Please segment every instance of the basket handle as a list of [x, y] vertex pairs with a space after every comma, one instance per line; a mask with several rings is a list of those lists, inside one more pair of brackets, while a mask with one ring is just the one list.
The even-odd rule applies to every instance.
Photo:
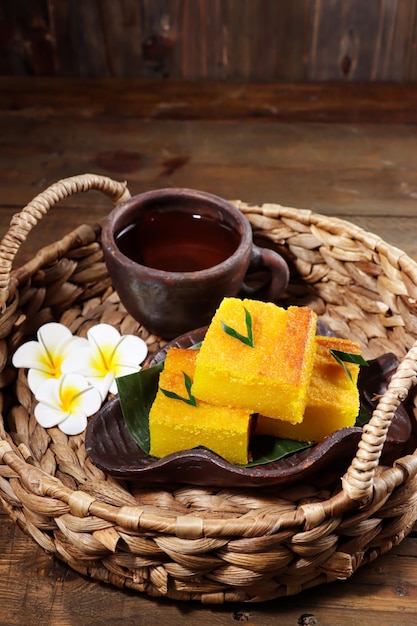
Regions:
[[98, 190], [109, 196], [115, 205], [131, 197], [126, 182], [118, 182], [104, 176], [88, 173], [59, 180], [38, 195], [18, 213], [12, 217], [8, 231], [0, 243], [0, 312], [4, 312], [10, 293], [10, 284], [13, 261], [20, 247], [26, 240], [29, 233], [49, 210], [54, 205], [65, 198], [81, 192], [86, 192], [90, 190]]
[[406, 399], [417, 380], [417, 340], [408, 352], [392, 377], [387, 389], [381, 398], [368, 424], [364, 425], [361, 439], [355, 456], [342, 480], [343, 490], [352, 500], [359, 501], [366, 503], [372, 498], [375, 473], [387, 435], [389, 427], [394, 417], [395, 412], [402, 401]]

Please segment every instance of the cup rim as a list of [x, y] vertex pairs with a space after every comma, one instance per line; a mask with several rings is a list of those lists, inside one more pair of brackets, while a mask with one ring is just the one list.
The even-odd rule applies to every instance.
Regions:
[[[103, 249], [114, 258], [116, 251], [130, 267], [141, 267], [158, 277], [169, 277], [173, 279], [184, 278], [192, 278], [197, 274], [201, 278], [213, 276], [222, 268], [234, 263], [246, 248], [250, 251], [253, 244], [252, 231], [250, 223], [244, 214], [229, 201], [215, 194], [190, 188], [175, 187], [152, 190], [137, 194], [115, 206], [104, 219], [102, 225], [102, 237]], [[123, 253], [117, 245], [114, 236], [116, 220], [121, 214], [134, 208], [134, 203], [139, 198], [145, 202], [151, 200], [165, 199], [172, 196], [190, 196], [207, 201], [231, 214], [242, 227], [242, 237], [234, 252], [220, 263], [200, 270], [192, 271], [176, 271], [162, 270], [138, 263]]]

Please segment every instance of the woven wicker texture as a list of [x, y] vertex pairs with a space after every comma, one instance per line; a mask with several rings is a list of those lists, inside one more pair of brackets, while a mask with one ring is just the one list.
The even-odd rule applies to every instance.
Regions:
[[300, 484], [265, 490], [202, 488], [186, 485], [154, 488], [122, 483], [98, 470], [86, 455], [83, 435], [68, 437], [57, 428], [42, 429], [33, 418], [34, 400], [27, 387], [25, 371], [15, 372], [10, 359], [18, 345], [31, 338], [42, 324], [55, 319], [83, 337], [91, 326], [100, 322], [111, 323], [123, 333], [136, 333], [147, 341], [151, 353], [163, 343], [125, 313], [107, 275], [100, 244], [100, 227], [83, 226], [40, 252], [26, 265], [11, 271], [14, 255], [39, 219], [62, 197], [90, 189], [100, 189], [116, 202], [129, 195], [125, 185], [90, 174], [58, 182], [36, 198], [13, 219], [10, 229], [0, 246], [0, 300], [3, 310], [0, 320], [1, 399], [0, 444], [0, 499], [10, 518], [47, 551], [88, 577], [156, 596], [206, 602], [261, 601], [299, 592], [306, 588], [349, 576], [360, 566], [373, 560], [407, 536], [417, 518], [417, 455], [405, 455], [389, 467], [379, 466], [379, 458], [395, 408], [414, 389], [417, 367], [417, 322], [414, 314], [417, 297], [417, 265], [406, 254], [348, 222], [274, 204], [257, 207], [235, 202], [250, 220], [256, 237], [277, 249], [288, 259], [293, 277], [282, 302], [311, 306], [336, 332], [360, 342], [366, 358], [393, 351], [402, 361], [352, 456], [350, 467], [334, 484]]

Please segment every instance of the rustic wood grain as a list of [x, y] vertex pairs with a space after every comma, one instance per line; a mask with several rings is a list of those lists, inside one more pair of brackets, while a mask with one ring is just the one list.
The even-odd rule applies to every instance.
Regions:
[[[81, 3], [64, 3], [60, 0], [39, 1], [35, 4], [22, 1], [15, 3], [19, 8], [10, 13], [5, 6], [5, 23], [9, 36], [4, 45], [6, 53], [3, 74], [24, 73], [48, 76], [54, 64], [56, 74], [63, 76], [152, 77], [190, 79], [219, 79], [302, 80], [306, 73], [305, 56], [309, 34], [308, 25], [309, 0], [198, 0], [172, 0], [168, 3], [154, 0], [125, 0], [116, 3], [109, 0], [86, 0]], [[42, 44], [49, 52], [48, 59], [40, 63], [38, 49]], [[41, 8], [43, 12], [40, 29], [38, 19]], [[14, 71], [14, 66], [19, 66], [20, 72]]]
[[359, 2], [353, 1], [329, 3], [325, 0], [317, 0], [313, 4], [312, 13], [311, 44], [309, 58], [309, 70], [308, 75], [310, 80], [331, 80], [376, 81], [380, 80], [405, 81], [415, 80], [416, 74], [415, 46], [417, 42], [416, 33], [416, 3], [412, 0], [402, 2], [386, 0], [381, 1]]
[[75, 118], [92, 118], [117, 115], [121, 118], [164, 120], [213, 120], [295, 122], [344, 123], [411, 124], [417, 122], [417, 88], [414, 84], [306, 83], [269, 84], [216, 81], [178, 81], [101, 79], [91, 80], [79, 78], [70, 79], [50, 78], [22, 79], [18, 77], [0, 77], [0, 110], [10, 115], [27, 116], [31, 119], [40, 121], [52, 113], [57, 118], [69, 115]]
[[[191, 85], [160, 85], [162, 90], [149, 92], [149, 81], [132, 91], [130, 81], [101, 82], [9, 80], [0, 81], [0, 233], [5, 233], [12, 215], [49, 184], [60, 178], [90, 170], [127, 180], [132, 193], [162, 186], [185, 185], [208, 189], [223, 196], [256, 203], [270, 201], [340, 216], [376, 233], [417, 260], [417, 222], [416, 211], [417, 191], [416, 120], [412, 108], [413, 90], [406, 87], [402, 93], [411, 97], [408, 103], [397, 98], [391, 85], [374, 92], [372, 87], [358, 85], [357, 100], [343, 97], [344, 91], [280, 88], [290, 96], [284, 99], [282, 118], [260, 120], [250, 113], [249, 103], [239, 105], [237, 94], [228, 110], [228, 99], [233, 92], [215, 87], [211, 93]], [[82, 577], [46, 553], [0, 512], [0, 623], [5, 626], [100, 626], [110, 624], [158, 626], [165, 623], [208, 626], [243, 623], [270, 626], [285, 624], [404, 626], [414, 623], [417, 610], [417, 531], [384, 556], [358, 570], [350, 579], [318, 587], [294, 596], [259, 605], [206, 606], [156, 599], [119, 589]], [[108, 201], [95, 191], [57, 206], [34, 229], [18, 255], [17, 265], [33, 257], [39, 248], [56, 240], [83, 222], [101, 221], [111, 207]], [[249, 85], [241, 87], [240, 94], [256, 98], [256, 108], [269, 107], [271, 92]], [[180, 117], [173, 108], [165, 119], [158, 118], [154, 111], [181, 97], [189, 113]], [[348, 108], [358, 102], [358, 113], [356, 119]], [[389, 124], [384, 116], [389, 109], [396, 111]], [[223, 93], [223, 105], [216, 109], [213, 103]], [[375, 101], [373, 124], [367, 118]], [[306, 94], [322, 94], [319, 102]], [[342, 119], [332, 123], [336, 113]]]
[[[281, 118], [260, 120], [255, 116], [232, 118], [239, 99], [226, 87], [215, 82], [211, 97], [195, 83], [162, 85], [159, 91], [147, 81], [134, 81], [136, 88], [130, 89], [131, 83], [101, 81], [89, 85], [87, 81], [36, 81], [36, 91], [31, 80], [3, 79], [0, 83], [0, 182], [3, 193], [12, 207], [21, 208], [38, 192], [62, 177], [92, 171], [127, 180], [133, 193], [155, 188], [178, 186], [200, 188], [234, 199], [255, 203], [274, 202], [334, 215], [355, 217], [381, 215], [411, 218], [415, 215], [417, 186], [416, 126], [412, 123], [417, 109], [410, 111], [410, 116], [393, 115], [391, 119], [407, 123], [380, 123], [387, 111], [401, 105], [392, 87], [354, 86], [354, 93], [323, 86], [320, 110], [314, 98], [308, 99], [306, 86], [287, 88], [291, 95], [282, 107]], [[331, 107], [339, 112], [343, 122], [329, 123], [327, 115], [325, 124], [319, 122], [319, 111], [329, 112]], [[275, 87], [265, 88], [257, 96], [260, 108], [276, 97]], [[168, 111], [172, 100], [190, 104], [190, 109], [178, 119], [174, 110]], [[343, 107], [358, 111], [362, 105], [367, 110], [350, 121]], [[82, 199], [90, 207], [103, 200], [96, 193]], [[240, 88], [248, 102], [252, 102], [253, 85]], [[219, 102], [219, 117], [212, 117], [208, 97], [212, 103]], [[404, 92], [409, 104], [417, 100], [414, 90]], [[308, 121], [312, 109], [318, 113], [314, 121]], [[65, 205], [77, 210], [78, 200]], [[158, 112], [165, 111], [164, 120], [158, 117]], [[377, 109], [381, 101], [386, 109]]]
[[118, 0], [84, 0], [80, 2], [64, 2], [60, 0], [0, 0], [0, 75], [15, 75], [99, 77], [219, 80], [235, 80], [260, 82], [347, 81], [413, 81], [417, 79], [416, 35], [417, 11], [416, 0], [266, 0]]
[[9, 2], [2, 0], [0, 4], [0, 25], [1, 29], [0, 48], [0, 74], [11, 75], [37, 75], [48, 76], [56, 73], [56, 59], [50, 19], [50, 12], [46, 0], [34, 0], [30, 2]]

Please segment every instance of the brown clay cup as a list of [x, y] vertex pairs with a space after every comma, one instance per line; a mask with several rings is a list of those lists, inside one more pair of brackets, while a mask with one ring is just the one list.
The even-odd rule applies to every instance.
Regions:
[[207, 325], [224, 297], [240, 296], [257, 298], [257, 293], [244, 284], [246, 272], [268, 269], [270, 278], [263, 300], [275, 301], [287, 286], [289, 278], [289, 269], [284, 259], [273, 250], [258, 247], [253, 243], [250, 222], [235, 206], [218, 196], [197, 190], [172, 188], [152, 191], [137, 195], [115, 207], [104, 220], [102, 228], [102, 242], [105, 261], [114, 286], [128, 312], [151, 332], [163, 338], [171, 339], [191, 330]]

